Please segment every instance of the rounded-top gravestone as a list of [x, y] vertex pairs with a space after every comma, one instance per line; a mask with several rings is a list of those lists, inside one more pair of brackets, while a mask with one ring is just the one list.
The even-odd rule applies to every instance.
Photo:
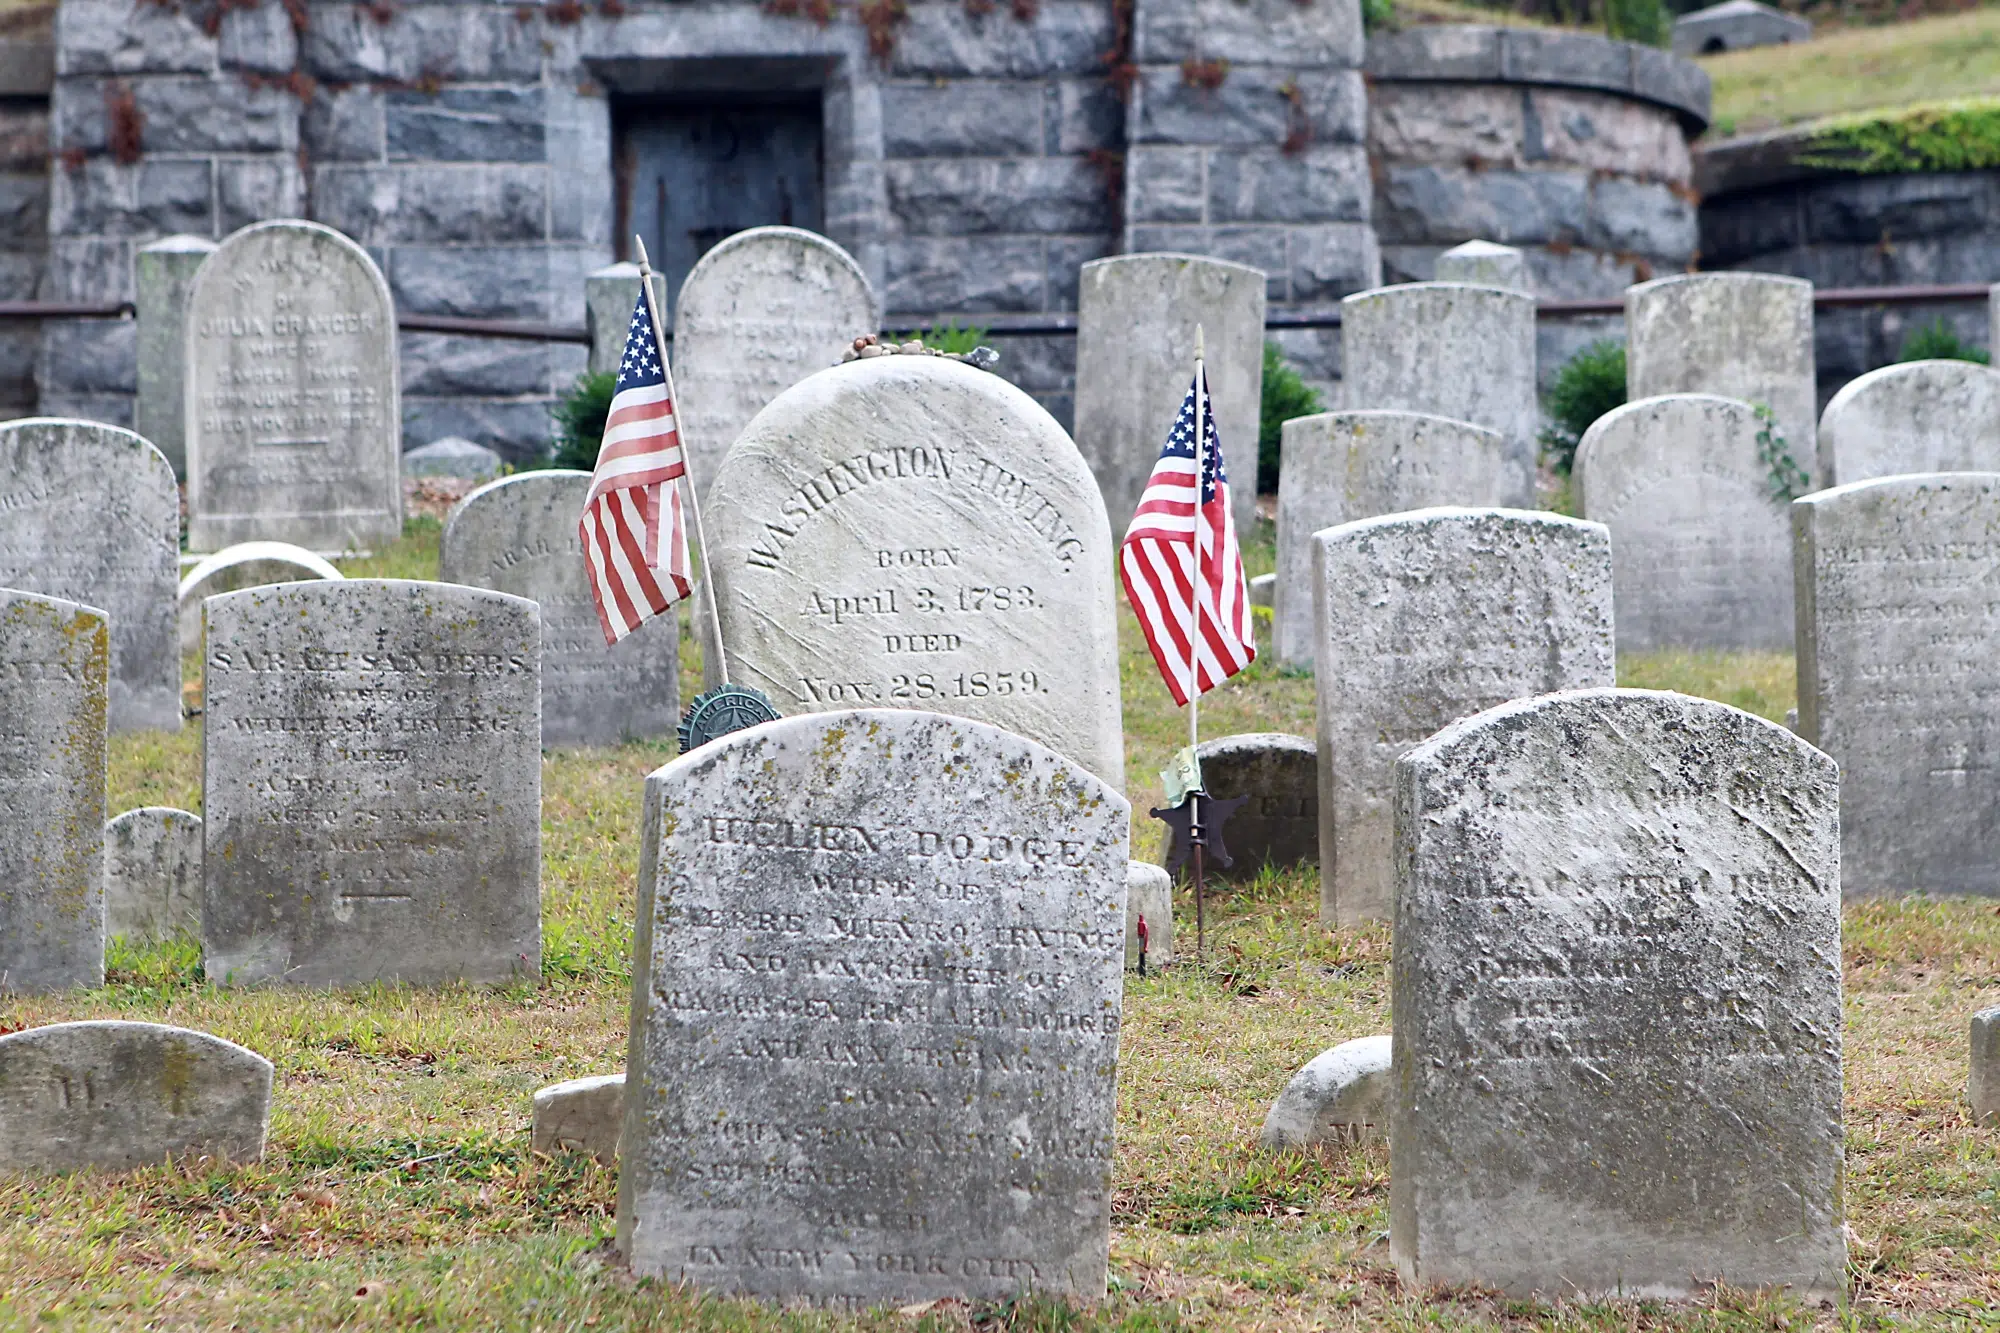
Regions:
[[401, 535], [400, 412], [395, 314], [387, 282], [365, 250], [332, 228], [295, 219], [255, 223], [227, 237], [196, 273], [188, 311], [186, 434], [190, 548], [203, 552], [250, 540], [288, 541], [319, 551], [369, 548]]
[[1944, 472], [2000, 471], [2000, 370], [1961, 360], [1925, 360], [1882, 367], [1855, 378], [1836, 392], [1819, 419], [1820, 450], [1827, 463], [1826, 487], [1879, 477]]
[[175, 623], [175, 594], [179, 532], [179, 498], [171, 468], [162, 453], [134, 432], [97, 422], [33, 417], [0, 424], [0, 584], [100, 608], [109, 616], [111, 637], [110, 726], [119, 732], [145, 728], [178, 731], [182, 724], [180, 662]]
[[713, 574], [732, 681], [764, 690], [784, 715], [868, 706], [928, 709], [990, 721], [1068, 755], [1114, 786], [1123, 785], [1123, 752], [1110, 531], [1096, 486], [1074, 445], [1047, 412], [1014, 385], [981, 370], [935, 357], [884, 356], [823, 370], [780, 395], [750, 424], [716, 476], [706, 508]]
[[683, 281], [673, 313], [673, 367], [679, 399], [675, 405], [694, 483], [706, 494], [727, 451], [758, 411], [791, 385], [839, 361], [856, 336], [880, 331], [881, 307], [863, 270], [844, 249], [815, 232], [787, 226], [763, 226], [736, 233], [705, 253]]
[[183, 653], [200, 649], [203, 605], [207, 597], [254, 586], [319, 579], [338, 580], [345, 576], [326, 559], [291, 543], [260, 541], [241, 543], [203, 557], [182, 577], [179, 587], [179, 641]]
[[448, 582], [488, 588], [533, 600], [540, 605], [542, 630], [542, 733], [544, 745], [598, 745], [673, 734], [679, 717], [679, 616], [673, 607], [607, 649], [585, 571], [578, 524], [592, 475], [583, 471], [543, 470], [502, 478], [470, 492], [448, 515], [440, 547], [440, 577]]
[[[1267, 865], [1280, 868], [1319, 860], [1319, 828], [1316, 744], [1312, 739], [1283, 733], [1247, 733], [1210, 738], [1199, 745], [1198, 753], [1206, 793], [1218, 801], [1241, 800], [1219, 832], [1233, 863], [1221, 868], [1211, 856], [1206, 863], [1207, 876], [1246, 883]], [[1169, 829], [1165, 842], [1164, 861], [1188, 870], [1177, 832]]]
[[105, 824], [105, 930], [107, 938], [122, 937], [134, 943], [167, 940], [180, 933], [199, 939], [202, 927], [202, 817], [178, 808], [148, 806], [124, 811]]

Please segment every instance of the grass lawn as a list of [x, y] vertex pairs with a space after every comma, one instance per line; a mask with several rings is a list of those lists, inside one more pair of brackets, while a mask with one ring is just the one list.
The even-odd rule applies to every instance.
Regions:
[[1764, 47], [1699, 59], [1713, 80], [1713, 138], [1756, 131], [1839, 113], [1958, 98], [2000, 94], [2000, 8], [1985, 8], [1891, 25], [1849, 28], [1801, 44]]
[[[537, 1159], [527, 1151], [530, 1092], [550, 1081], [622, 1068], [641, 776], [670, 757], [664, 743], [552, 753], [544, 758], [545, 950], [541, 983], [496, 990], [216, 991], [202, 983], [193, 946], [113, 951], [110, 983], [94, 992], [0, 1000], [0, 1030], [82, 1017], [125, 1017], [203, 1027], [266, 1054], [278, 1068], [269, 1156], [251, 1169], [190, 1163], [129, 1174], [0, 1180], [0, 1328], [880, 1328], [893, 1330], [1443, 1328], [1655, 1329], [1962, 1328], [2000, 1324], [1999, 1135], [1971, 1127], [1963, 1097], [1967, 1015], [2000, 1000], [2000, 909], [1990, 902], [1903, 902], [1850, 909], [1846, 923], [1848, 1204], [1856, 1301], [1844, 1313], [1723, 1291], [1697, 1306], [1590, 1305], [1540, 1311], [1469, 1290], [1421, 1295], [1401, 1289], [1387, 1258], [1387, 1152], [1380, 1144], [1275, 1156], [1253, 1146], [1266, 1107], [1293, 1071], [1329, 1044], [1389, 1029], [1388, 931], [1320, 928], [1313, 873], [1270, 873], [1210, 909], [1212, 964], [1129, 981], [1120, 1080], [1111, 1297], [1089, 1311], [1036, 1302], [842, 1318], [764, 1310], [630, 1277], [604, 1262], [616, 1174], [581, 1158]], [[1789, 657], [1670, 654], [1626, 662], [1626, 683], [1687, 688], [1780, 718], [1793, 700]], [[199, 725], [179, 734], [113, 738], [112, 809], [162, 802], [199, 809]], [[1125, 650], [1128, 770], [1135, 807], [1157, 798], [1157, 770], [1184, 735], [1127, 616]], [[1203, 704], [1204, 732], [1312, 729], [1312, 681], [1257, 668]], [[427, 523], [352, 573], [434, 572], [436, 524]], [[1253, 574], [1271, 566], [1268, 524], [1248, 555]]]

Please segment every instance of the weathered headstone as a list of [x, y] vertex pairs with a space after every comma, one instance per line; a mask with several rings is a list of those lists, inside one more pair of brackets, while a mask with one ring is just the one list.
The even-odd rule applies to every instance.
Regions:
[[[1137, 971], [1143, 950], [1148, 971], [1170, 965], [1175, 958], [1172, 901], [1172, 880], [1162, 867], [1132, 860], [1127, 869], [1125, 964], [1126, 970]], [[1139, 927], [1142, 918], [1146, 926], [1145, 938], [1142, 943]]]
[[1673, 394], [1625, 404], [1599, 418], [1583, 435], [1572, 472], [1578, 511], [1609, 528], [1617, 555], [1615, 568], [1619, 647], [1623, 652], [1682, 647], [1785, 651], [1793, 645], [1793, 611], [1789, 537], [1783, 499], [1774, 498], [1772, 477], [1758, 453], [1759, 421], [1747, 403], [1703, 394]]
[[588, 327], [591, 337], [587, 364], [590, 374], [615, 374], [622, 356], [639, 291], [639, 269], [636, 263], [618, 262], [591, 272], [584, 281]]
[[172, 807], [140, 807], [120, 813], [104, 826], [105, 866], [105, 931], [107, 938], [122, 937], [135, 943], [166, 940], [180, 931], [199, 939], [202, 926], [202, 820], [198, 815]]
[[600, 745], [674, 734], [680, 716], [678, 612], [671, 608], [607, 650], [585, 573], [578, 526], [591, 476], [581, 471], [545, 470], [495, 480], [468, 494], [448, 515], [440, 549], [440, 577], [449, 582], [496, 589], [540, 604], [542, 632], [542, 739], [548, 745]]
[[206, 974], [211, 981], [343, 985], [383, 980], [492, 982], [539, 975], [541, 778], [539, 707], [540, 622], [534, 603], [504, 594], [440, 583], [365, 579], [286, 584], [225, 594], [206, 602], [204, 789]]
[[1110, 528], [1089, 471], [1062, 428], [1026, 394], [995, 375], [939, 358], [889, 355], [823, 370], [778, 396], [739, 439], [713, 482], [705, 512], [731, 678], [767, 692], [784, 715], [871, 706], [930, 709], [989, 721], [1065, 753], [1116, 787], [1123, 784], [1123, 753]]
[[1129, 806], [1114, 790], [1056, 752], [981, 723], [930, 713], [868, 710], [787, 718], [722, 738], [656, 771], [647, 782], [616, 1244], [635, 1270], [715, 1291], [850, 1308], [950, 1298], [984, 1301], [1035, 1291], [1094, 1300], [1106, 1285]]
[[1446, 251], [1437, 258], [1434, 274], [1435, 280], [1503, 288], [1531, 293], [1535, 290], [1528, 272], [1524, 251], [1482, 240], [1471, 240]]
[[137, 332], [137, 390], [134, 422], [137, 432], [160, 449], [178, 475], [185, 475], [185, 407], [186, 333], [188, 304], [194, 273], [217, 246], [207, 238], [175, 234], [138, 248], [133, 254]]
[[881, 308], [864, 272], [847, 252], [825, 237], [795, 227], [763, 226], [735, 234], [704, 254], [685, 278], [674, 309], [672, 359], [679, 397], [676, 406], [694, 481], [706, 494], [726, 453], [758, 411], [780, 393], [815, 372], [839, 363], [855, 337], [880, 330]]
[[258, 541], [236, 544], [202, 558], [182, 577], [178, 592], [179, 645], [183, 652], [198, 650], [201, 641], [203, 604], [208, 596], [260, 585], [317, 579], [340, 580], [345, 576], [325, 558], [290, 543]]
[[0, 1170], [130, 1169], [203, 1154], [240, 1164], [262, 1160], [266, 1141], [274, 1066], [262, 1056], [213, 1034], [153, 1023], [103, 1020], [52, 1024], [0, 1036]]
[[1824, 485], [1833, 486], [1885, 476], [1958, 471], [2000, 471], [2000, 370], [1961, 360], [1924, 360], [1881, 367], [1851, 380], [1831, 398], [1819, 422], [1819, 448], [1828, 465]]
[[1196, 325], [1205, 333], [1205, 366], [1218, 434], [1231, 482], [1233, 514], [1240, 538], [1248, 538], [1253, 526], [1266, 306], [1266, 274], [1243, 265], [1188, 254], [1148, 253], [1095, 260], [1082, 265], [1077, 312], [1075, 441], [1096, 479], [1115, 532], [1124, 534], [1192, 380]]
[[1273, 628], [1274, 650], [1282, 663], [1310, 666], [1314, 659], [1312, 536], [1324, 529], [1355, 520], [1441, 505], [1492, 506], [1516, 501], [1505, 436], [1468, 422], [1408, 412], [1367, 410], [1316, 414], [1284, 422], [1276, 530], [1277, 558]]
[[1394, 1093], [1392, 1078], [1392, 1036], [1380, 1035], [1346, 1041], [1321, 1053], [1297, 1072], [1268, 1111], [1259, 1140], [1264, 1148], [1280, 1150], [1361, 1141], [1387, 1132]]
[[1540, 419], [1536, 388], [1535, 299], [1526, 292], [1454, 282], [1433, 282], [1390, 286], [1348, 296], [1342, 300], [1342, 394], [1347, 407], [1428, 414], [1473, 423], [1501, 433], [1506, 442], [1506, 469], [1502, 489], [1503, 503], [1525, 509], [1533, 506]]
[[396, 319], [387, 282], [365, 250], [331, 228], [301, 220], [258, 222], [233, 234], [203, 263], [193, 282], [188, 317], [186, 433], [189, 546], [203, 552], [250, 540], [288, 541], [317, 550], [364, 549], [395, 540], [401, 534], [402, 494], [398, 462], [402, 426], [397, 374]]
[[103, 864], [107, 745], [106, 707], [110, 646], [106, 615], [95, 608], [0, 587], [0, 805], [0, 993], [45, 991], [102, 984], [104, 940]]
[[1949, 473], [1875, 479], [1817, 492], [1792, 505], [1797, 586], [1799, 732], [1840, 764], [1842, 880], [1849, 896], [2000, 894], [2000, 664], [1992, 653], [1993, 566], [2000, 557], [2000, 473]]
[[133, 432], [95, 422], [35, 418], [0, 424], [0, 584], [105, 609], [111, 625], [110, 724], [118, 732], [146, 728], [178, 731], [182, 720], [174, 603], [179, 527], [179, 502], [171, 468], [159, 451]]
[[1788, 1286], [1796, 1299], [1833, 1302], [1843, 1296], [1839, 799], [1835, 763], [1778, 725], [1707, 699], [1632, 690], [1589, 690], [1520, 701], [1460, 722], [1407, 754], [1397, 766], [1391, 1254], [1410, 1287], [1474, 1285], [1515, 1296], [1685, 1298], [1713, 1289]]
[[[1205, 863], [1208, 877], [1244, 881], [1251, 879], [1267, 864], [1280, 867], [1319, 861], [1319, 834], [1317, 748], [1312, 739], [1281, 733], [1248, 733], [1213, 738], [1200, 744], [1198, 751], [1206, 792], [1218, 800], [1249, 798], [1228, 819], [1221, 836], [1234, 864], [1223, 869], [1212, 858]], [[1179, 860], [1178, 838], [1170, 830], [1163, 854], [1170, 863]]]
[[1397, 756], [1452, 722], [1510, 699], [1614, 683], [1612, 540], [1602, 525], [1549, 514], [1493, 509], [1434, 509], [1353, 522], [1314, 537], [1320, 638], [1317, 677], [1321, 919], [1344, 926], [1393, 917], [1392, 782]]
[[1976, 1123], [1988, 1127], [2000, 1125], [2000, 1006], [1975, 1013], [1970, 1024], [1968, 1098]]
[[532, 1151], [551, 1155], [564, 1151], [585, 1152], [607, 1165], [617, 1162], [623, 1115], [625, 1077], [624, 1073], [567, 1080], [541, 1089], [533, 1095]]
[[1708, 272], [1660, 278], [1628, 288], [1625, 295], [1627, 342], [1627, 400], [1670, 394], [1710, 394], [1767, 406], [1796, 464], [1824, 485], [1827, 473], [1815, 444], [1817, 411], [1812, 283], [1798, 278], [1751, 272]]

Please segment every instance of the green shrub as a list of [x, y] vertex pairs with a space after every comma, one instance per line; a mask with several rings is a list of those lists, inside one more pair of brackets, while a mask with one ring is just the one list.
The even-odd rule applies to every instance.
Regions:
[[961, 327], [949, 319], [943, 326], [888, 335], [889, 339], [898, 343], [918, 339], [927, 347], [943, 352], [963, 355], [979, 347], [989, 334], [988, 328], [977, 326]]
[[2000, 167], [2000, 99], [1981, 98], [1915, 105], [1884, 112], [1866, 112], [1834, 119], [1812, 134], [1794, 160], [1801, 165], [1865, 174], [1982, 170]]
[[1599, 417], [1626, 402], [1626, 352], [1623, 343], [1605, 339], [1584, 347], [1559, 370], [1545, 398], [1545, 408], [1552, 421], [1540, 436], [1545, 454], [1559, 473], [1568, 474], [1583, 434]]
[[1940, 315], [1932, 323], [1913, 328], [1903, 341], [1898, 361], [1905, 362], [1934, 359], [1948, 359], [1990, 364], [1990, 351], [1963, 341]]
[[1361, 14], [1365, 32], [1371, 32], [1390, 24], [1394, 17], [1394, 0], [1361, 0]]
[[1263, 371], [1256, 483], [1259, 492], [1274, 493], [1278, 484], [1283, 422], [1291, 419], [1320, 412], [1323, 408], [1319, 396], [1285, 360], [1276, 344], [1266, 341], [1264, 348]]
[[1660, 0], [1604, 0], [1603, 11], [1606, 31], [1612, 37], [1658, 47], [1666, 46], [1670, 28], [1666, 11]]
[[552, 466], [589, 471], [594, 469], [611, 401], [615, 393], [616, 376], [607, 372], [585, 374], [579, 377], [572, 388], [551, 407], [555, 433]]

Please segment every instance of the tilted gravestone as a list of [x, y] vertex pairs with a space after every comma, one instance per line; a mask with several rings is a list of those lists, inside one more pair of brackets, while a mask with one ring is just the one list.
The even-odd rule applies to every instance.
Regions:
[[1510, 503], [1507, 442], [1499, 433], [1471, 423], [1410, 412], [1370, 410], [1316, 414], [1284, 422], [1276, 531], [1277, 553], [1273, 626], [1274, 651], [1283, 663], [1310, 666], [1314, 659], [1312, 540], [1314, 533], [1354, 520], [1442, 505], [1488, 506]]
[[1468, 422], [1499, 432], [1505, 438], [1506, 463], [1499, 503], [1526, 509], [1533, 506], [1540, 419], [1536, 391], [1535, 299], [1526, 292], [1454, 282], [1400, 284], [1355, 294], [1342, 299], [1342, 393], [1346, 407], [1422, 413]]
[[783, 719], [709, 743], [647, 779], [616, 1242], [635, 1270], [716, 1291], [849, 1308], [953, 1298], [984, 1302], [1034, 1291], [1094, 1300], [1106, 1290], [1114, 1097], [1121, 1004], [1129, 805], [1110, 787], [1055, 752], [984, 724], [928, 712], [864, 710]]
[[865, 274], [846, 250], [817, 233], [789, 226], [763, 226], [736, 233], [705, 253], [683, 281], [673, 313], [673, 366], [679, 398], [675, 403], [694, 482], [705, 496], [727, 451], [759, 410], [791, 385], [838, 362], [857, 336], [881, 331], [881, 307]]
[[[1212, 857], [1205, 862], [1207, 876], [1240, 881], [1252, 880], [1266, 864], [1278, 867], [1317, 862], [1319, 855], [1317, 748], [1312, 739], [1280, 733], [1249, 733], [1212, 738], [1197, 747], [1206, 792], [1218, 800], [1244, 799], [1219, 832], [1233, 864], [1222, 868]], [[1169, 830], [1164, 851], [1166, 860], [1183, 864], [1176, 833]]]
[[156, 1165], [188, 1155], [204, 1155], [242, 1164], [262, 1160], [266, 1141], [274, 1066], [258, 1054], [210, 1033], [152, 1023], [102, 1020], [52, 1024], [0, 1036], [0, 1125], [0, 1170], [125, 1169]]
[[111, 636], [110, 725], [115, 730], [179, 730], [182, 723], [181, 681], [174, 606], [179, 528], [179, 500], [171, 467], [157, 449], [131, 431], [94, 422], [39, 418], [0, 423], [0, 584], [103, 609], [109, 615]]
[[1619, 647], [1623, 652], [1683, 647], [1785, 651], [1793, 644], [1793, 616], [1789, 540], [1783, 499], [1774, 497], [1773, 478], [1758, 452], [1759, 421], [1747, 403], [1703, 394], [1674, 394], [1625, 404], [1602, 416], [1586, 431], [1577, 451], [1572, 483], [1582, 516], [1609, 527], [1614, 545]]
[[167, 940], [180, 931], [199, 939], [202, 926], [202, 821], [200, 816], [172, 807], [140, 807], [120, 813], [104, 826], [105, 860], [105, 928], [107, 938], [121, 937], [134, 942]]
[[1799, 467], [1825, 485], [1828, 472], [1816, 446], [1817, 401], [1812, 283], [1799, 278], [1751, 272], [1711, 272], [1673, 275], [1626, 289], [1627, 398], [1634, 400], [1670, 394], [1708, 394], [1769, 407], [1790, 454]]
[[275, 981], [309, 984], [492, 982], [539, 975], [541, 778], [539, 707], [540, 622], [534, 603], [508, 595], [442, 583], [363, 579], [259, 587], [211, 598], [206, 605], [204, 768], [205, 969], [212, 982]]
[[1834, 1302], [1843, 1295], [1839, 788], [1834, 762], [1782, 727], [1713, 701], [1638, 690], [1590, 690], [1517, 701], [1458, 723], [1404, 756], [1396, 773], [1397, 900], [1393, 976], [1395, 1098], [1391, 1155], [1391, 1253], [1406, 1284], [1492, 1287], [1510, 1296], [1682, 1298], [1714, 1289], [1787, 1286], [1797, 1299]]
[[1393, 918], [1392, 802], [1394, 764], [1400, 754], [1452, 722], [1510, 699], [1615, 683], [1611, 537], [1601, 525], [1546, 513], [1489, 509], [1434, 509], [1352, 522], [1314, 537], [1319, 631], [1317, 687], [1321, 917], [1342, 926]]
[[323, 558], [291, 543], [258, 541], [231, 546], [200, 559], [181, 579], [178, 591], [179, 642], [183, 652], [200, 650], [203, 605], [208, 596], [267, 584], [318, 579], [338, 580], [345, 577], [339, 569]]
[[188, 310], [186, 417], [188, 539], [191, 550], [208, 551], [251, 540], [287, 541], [320, 551], [370, 548], [401, 536], [400, 414], [395, 313], [386, 280], [364, 249], [329, 227], [296, 219], [255, 223], [227, 237], [196, 273]]
[[0, 992], [37, 992], [102, 984], [105, 934], [103, 876], [107, 746], [106, 709], [110, 646], [106, 615], [95, 608], [0, 587], [0, 775]]
[[1219, 437], [1230, 480], [1233, 514], [1240, 540], [1248, 540], [1254, 521], [1267, 284], [1265, 273], [1248, 266], [1189, 254], [1143, 253], [1090, 261], [1081, 267], [1078, 299], [1074, 439], [1096, 480], [1115, 533], [1124, 535], [1192, 380], [1196, 325], [1205, 335], [1205, 368]]
[[1828, 464], [1824, 484], [1830, 487], [1885, 476], [1940, 472], [2000, 470], [2000, 371], [1977, 363], [1955, 360], [1927, 360], [1880, 367], [1849, 382], [1831, 398], [1819, 422], [1819, 449]]
[[784, 715], [872, 706], [937, 710], [990, 722], [1061, 751], [1115, 786], [1123, 786], [1123, 754], [1110, 529], [1087, 467], [1059, 425], [1023, 391], [987, 372], [933, 357], [885, 356], [824, 370], [779, 395], [740, 438], [711, 486], [706, 513], [720, 616], [732, 679], [767, 692]]
[[2000, 553], [2000, 473], [1946, 473], [1876, 479], [1818, 492], [1793, 504], [1798, 610], [1798, 731], [1840, 764], [1842, 877], [1848, 896], [2000, 894], [2000, 666], [1992, 654], [1991, 618], [1999, 604], [1991, 578]]
[[671, 607], [608, 650], [585, 573], [578, 524], [591, 478], [588, 472], [548, 469], [499, 479], [468, 493], [448, 514], [440, 548], [440, 577], [449, 582], [494, 589], [538, 602], [542, 628], [542, 739], [548, 745], [607, 745], [630, 739], [673, 735], [680, 717], [678, 612]]

